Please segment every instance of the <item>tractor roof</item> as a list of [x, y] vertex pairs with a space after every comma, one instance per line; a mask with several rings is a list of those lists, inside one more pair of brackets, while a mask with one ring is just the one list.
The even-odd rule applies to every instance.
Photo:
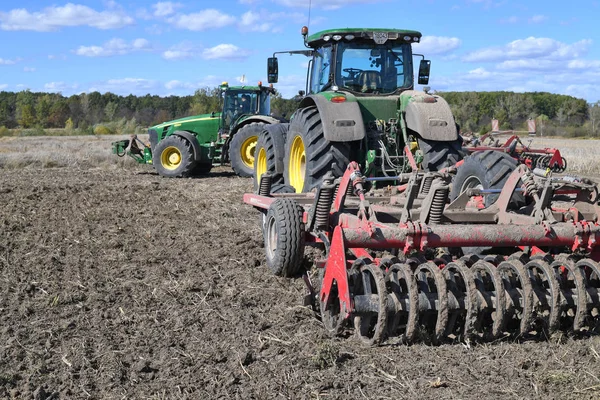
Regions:
[[[368, 39], [373, 39], [375, 33], [387, 34], [387, 40], [400, 40], [410, 42], [419, 42], [422, 35], [420, 32], [412, 30], [391, 29], [379, 28], [342, 28], [338, 29], [332, 29], [321, 31], [311, 35], [309, 35], [306, 41], [310, 47], [317, 47], [328, 41], [327, 36], [332, 37], [335, 35], [340, 35], [344, 37], [351, 35], [357, 39], [363, 38]], [[405, 37], [410, 37], [410, 40], [405, 39]]]

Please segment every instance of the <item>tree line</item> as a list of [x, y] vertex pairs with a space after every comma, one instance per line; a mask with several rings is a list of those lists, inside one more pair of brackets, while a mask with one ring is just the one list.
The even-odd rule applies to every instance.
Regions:
[[450, 105], [456, 121], [464, 132], [477, 132], [482, 133], [491, 131], [491, 119], [497, 119], [500, 123], [500, 130], [527, 130], [526, 122], [530, 119], [535, 119], [538, 133], [546, 135], [577, 136], [599, 136], [600, 132], [598, 125], [600, 121], [600, 101], [590, 105], [585, 100], [566, 95], [553, 94], [545, 92], [514, 93], [510, 92], [472, 92], [439, 92], [435, 93], [446, 99]]
[[[125, 96], [95, 92], [78, 94], [67, 97], [59, 93], [32, 92], [28, 90], [17, 92], [0, 92], [0, 129], [62, 128], [69, 130], [77, 130], [82, 133], [124, 133], [138, 127], [149, 127], [175, 118], [220, 111], [222, 101], [220, 88], [200, 88], [193, 95], [160, 97], [155, 95], [136, 96], [132, 95]], [[527, 119], [536, 119], [538, 128], [546, 135], [581, 136], [600, 136], [600, 102], [589, 104], [584, 100], [570, 96], [539, 92], [524, 93], [502, 92], [436, 92], [448, 101], [462, 132], [489, 132], [492, 118], [498, 119], [503, 130], [525, 130]], [[284, 99], [279, 93], [271, 98], [272, 115], [289, 118], [297, 107], [297, 99]]]

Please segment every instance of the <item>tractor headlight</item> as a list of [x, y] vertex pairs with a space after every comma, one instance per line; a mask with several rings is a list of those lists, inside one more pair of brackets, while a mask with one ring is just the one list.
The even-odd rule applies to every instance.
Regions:
[[342, 36], [340, 35], [334, 35], [333, 38], [335, 41], [338, 41], [342, 39]]
[[354, 35], [348, 34], [350, 35], [346, 35], [344, 38], [349, 41], [354, 39], [355, 37]]
[[404, 36], [404, 40], [407, 41], [411, 41], [412, 39], [412, 37], [407, 35], [408, 36]]
[[331, 38], [331, 36], [329, 35], [325, 35], [324, 37], [323, 35], [323, 40], [325, 41], [329, 41]]

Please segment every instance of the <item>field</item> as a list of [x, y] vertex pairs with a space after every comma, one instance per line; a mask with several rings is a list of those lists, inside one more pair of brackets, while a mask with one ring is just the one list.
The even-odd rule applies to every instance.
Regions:
[[[228, 167], [217, 167], [209, 177], [198, 179], [162, 179], [149, 167], [110, 155], [112, 137], [0, 138], [0, 398], [71, 399], [218, 399], [297, 399], [464, 399], [499, 398], [591, 399], [600, 397], [600, 337], [577, 338], [564, 333], [543, 341], [514, 342], [505, 340], [486, 344], [396, 345], [368, 348], [351, 338], [329, 339], [312, 311], [302, 306], [304, 282], [273, 277], [265, 265], [257, 212], [241, 202], [242, 194], [252, 189], [251, 180], [235, 177]], [[566, 141], [559, 144], [544, 141], [544, 145], [562, 148], [569, 159], [572, 143], [586, 143], [573, 151], [582, 172], [597, 174], [598, 169], [584, 169], [598, 160], [597, 141]]]

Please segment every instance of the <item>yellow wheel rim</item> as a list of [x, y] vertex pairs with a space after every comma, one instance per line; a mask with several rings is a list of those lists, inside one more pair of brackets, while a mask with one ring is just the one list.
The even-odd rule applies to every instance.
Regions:
[[256, 162], [255, 177], [257, 184], [257, 188], [260, 184], [260, 180], [263, 174], [267, 172], [267, 157], [266, 152], [264, 147], [261, 147], [256, 158]]
[[240, 149], [241, 157], [242, 162], [248, 167], [252, 169], [254, 168], [255, 154], [255, 150], [257, 142], [258, 136], [251, 136], [246, 139], [242, 144]]
[[294, 187], [297, 193], [301, 193], [304, 187], [306, 166], [306, 160], [305, 147], [302, 138], [299, 136], [295, 136], [291, 145], [289, 157], [288, 172], [290, 181], [290, 185]]
[[182, 160], [182, 155], [180, 151], [177, 147], [173, 146], [168, 146], [161, 154], [161, 165], [166, 169], [170, 170], [174, 170], [178, 168], [181, 164]]

